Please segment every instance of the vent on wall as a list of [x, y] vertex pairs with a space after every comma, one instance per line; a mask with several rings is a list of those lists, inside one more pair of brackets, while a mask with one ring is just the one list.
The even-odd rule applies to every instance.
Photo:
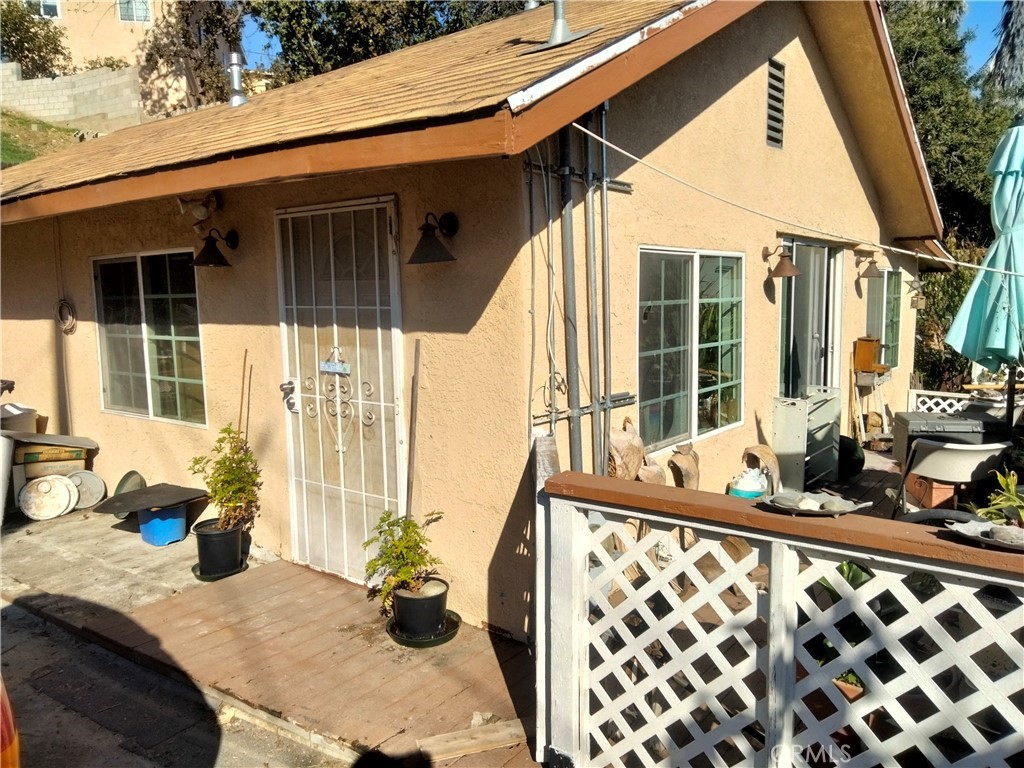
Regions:
[[768, 63], [767, 114], [767, 144], [781, 149], [783, 145], [784, 121], [785, 65], [771, 58]]

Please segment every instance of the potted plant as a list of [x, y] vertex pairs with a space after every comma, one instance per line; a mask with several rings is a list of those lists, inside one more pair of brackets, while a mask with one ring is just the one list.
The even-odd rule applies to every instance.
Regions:
[[217, 518], [198, 521], [192, 529], [196, 535], [199, 558], [197, 577], [204, 580], [218, 579], [239, 572], [244, 566], [242, 555], [242, 533], [251, 528], [259, 508], [259, 492], [262, 485], [260, 468], [245, 435], [229, 424], [221, 429], [209, 455], [200, 455], [193, 458], [189, 466], [190, 473], [201, 477], [205, 483], [210, 501], [217, 508]]
[[443, 513], [435, 511], [429, 514], [422, 525], [411, 517], [400, 517], [386, 510], [374, 527], [374, 535], [362, 544], [365, 550], [375, 549], [375, 555], [366, 563], [366, 580], [371, 584], [368, 599], [380, 599], [382, 615], [394, 614], [394, 631], [401, 637], [412, 640], [422, 640], [438, 635], [445, 628], [448, 583], [436, 576], [440, 561], [428, 551], [429, 540], [423, 530], [441, 518]]

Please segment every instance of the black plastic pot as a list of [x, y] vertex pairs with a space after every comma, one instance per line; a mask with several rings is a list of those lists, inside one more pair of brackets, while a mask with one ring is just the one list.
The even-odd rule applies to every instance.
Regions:
[[446, 617], [447, 597], [449, 586], [447, 582], [438, 578], [432, 578], [425, 583], [420, 592], [412, 592], [405, 590], [396, 590], [394, 594], [393, 607], [394, 612], [395, 632], [408, 639], [417, 640], [427, 639], [444, 631]]
[[196, 537], [199, 561], [198, 566], [199, 577], [206, 580], [221, 578], [238, 572], [244, 567], [241, 552], [242, 526], [238, 525], [226, 530], [217, 529], [218, 519], [210, 519], [197, 522], [192, 529]]

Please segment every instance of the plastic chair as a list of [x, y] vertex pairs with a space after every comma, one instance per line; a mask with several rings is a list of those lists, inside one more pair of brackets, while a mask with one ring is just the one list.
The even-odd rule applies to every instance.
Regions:
[[954, 486], [954, 508], [960, 487], [984, 479], [1000, 466], [1000, 456], [1013, 444], [1009, 441], [974, 445], [943, 442], [919, 437], [913, 442], [903, 469], [898, 490], [893, 496], [894, 500], [893, 519], [901, 512], [916, 511], [920, 509], [920, 501], [911, 496], [909, 502], [905, 479], [912, 473], [924, 478]]

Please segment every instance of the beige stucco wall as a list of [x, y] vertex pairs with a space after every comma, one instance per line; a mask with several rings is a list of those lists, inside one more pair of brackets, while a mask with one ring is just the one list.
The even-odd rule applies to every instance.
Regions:
[[[613, 339], [613, 392], [637, 392], [637, 314], [638, 248], [647, 245], [739, 253], [745, 258], [745, 414], [743, 423], [692, 441], [701, 459], [701, 489], [721, 492], [742, 467], [743, 449], [759, 443], [771, 444], [773, 399], [778, 394], [780, 282], [767, 279], [769, 268], [760, 258], [763, 246], [775, 247], [785, 235], [843, 248], [860, 241], [886, 242], [877, 194], [812, 33], [798, 4], [767, 4], [666, 67], [654, 77], [610, 101], [608, 140], [657, 167], [738, 205], [723, 203], [610, 151], [610, 176], [633, 184], [632, 195], [610, 193], [610, 209]], [[842, 434], [851, 434], [850, 366], [854, 340], [867, 332], [867, 281], [857, 280], [854, 253], [847, 249], [842, 258], [839, 369], [833, 383], [842, 388]], [[904, 285], [901, 364], [879, 391], [888, 413], [906, 410], [906, 395], [913, 357], [914, 314]], [[779, 151], [765, 142], [767, 63], [771, 57], [786, 65], [785, 146]], [[578, 265], [582, 382], [588, 388], [583, 267]], [[907, 280], [917, 272], [913, 258], [879, 256], [879, 267], [903, 266]], [[624, 415], [639, 423], [636, 406], [616, 410], [612, 424], [620, 426]], [[563, 469], [568, 462], [568, 440], [565, 428], [558, 430]], [[543, 346], [534, 357], [543, 382], [547, 367]], [[584, 438], [584, 469], [591, 470], [589, 430]], [[661, 465], [672, 455], [670, 447], [652, 454]], [[576, 237], [577, 262], [582, 265], [583, 239]], [[562, 349], [563, 327], [558, 320], [557, 346]], [[554, 142], [541, 150], [557, 158]], [[666, 128], [679, 125], [683, 128], [671, 134]], [[577, 210], [577, 232], [583, 227]]]
[[131, 65], [141, 64], [140, 47], [147, 33], [165, 12], [165, 6], [170, 6], [170, 0], [150, 0], [151, 22], [126, 22], [120, 20], [116, 0], [59, 0], [59, 17], [52, 20], [66, 30], [66, 41], [74, 66], [81, 67], [86, 60], [110, 56], [123, 58]]
[[[129, 469], [140, 469], [150, 482], [193, 483], [185, 468], [189, 457], [207, 449], [220, 426], [237, 418], [243, 349], [254, 367], [250, 436], [265, 471], [264, 503], [254, 540], [290, 557], [286, 414], [278, 389], [282, 374], [274, 211], [393, 194], [397, 202], [404, 340], [404, 404], [409, 402], [414, 342], [421, 339], [413, 510], [445, 510], [445, 520], [431, 530], [437, 553], [454, 585], [450, 603], [467, 621], [520, 635], [529, 631], [532, 549], [533, 482], [528, 467], [528, 413], [542, 414], [548, 367], [545, 339], [548, 259], [554, 259], [556, 284], [554, 353], [558, 370], [565, 373], [561, 257], [557, 224], [549, 250], [540, 176], [533, 177], [534, 239], [530, 240], [528, 176], [519, 157], [400, 169], [222, 192], [225, 205], [212, 224], [237, 229], [242, 240], [231, 269], [197, 272], [209, 425], [197, 428], [101, 412], [90, 258], [200, 245], [173, 198], [2, 228], [0, 372], [19, 383], [15, 398], [51, 415], [51, 431], [72, 430], [102, 445], [94, 468], [112, 485]], [[613, 392], [637, 392], [637, 249], [644, 244], [730, 251], [745, 256], [745, 413], [742, 424], [694, 442], [701, 457], [702, 489], [720, 491], [740, 467], [743, 448], [770, 440], [772, 401], [777, 392], [779, 347], [778, 290], [759, 254], [783, 235], [823, 237], [808, 228], [838, 233], [852, 241], [883, 239], [876, 194], [801, 9], [793, 4], [768, 4], [611, 102], [609, 139], [716, 194], [795, 223], [782, 223], [710, 199], [631, 161], [611, 155], [611, 176], [633, 184], [633, 194], [610, 194]], [[417, 229], [426, 211], [456, 211], [463, 225], [452, 246], [455, 263], [412, 267], [404, 264], [419, 236]], [[787, 64], [786, 148], [780, 151], [765, 146], [765, 66], [771, 56]], [[841, 383], [848, 394], [851, 343], [865, 330], [866, 292], [856, 293], [852, 254], [845, 261]], [[582, 401], [589, 402], [582, 190], [576, 185], [575, 232]], [[891, 410], [902, 410], [912, 347], [912, 314], [903, 322], [904, 363], [886, 390]], [[51, 318], [57, 283], [78, 309], [76, 334], [62, 337]], [[557, 161], [553, 142], [538, 147], [529, 159]], [[557, 427], [563, 468], [569, 467], [565, 421]], [[584, 418], [584, 467], [590, 468], [589, 419]], [[635, 406], [615, 411], [615, 422], [637, 416]]]
[[[69, 431], [95, 439], [101, 446], [94, 468], [111, 488], [128, 469], [140, 470], [149, 482], [197, 484], [185, 469], [190, 456], [207, 451], [220, 426], [237, 419], [244, 350], [254, 368], [250, 438], [264, 470], [263, 512], [254, 531], [254, 541], [290, 557], [291, 549], [287, 475], [286, 413], [277, 387], [284, 377], [281, 349], [274, 210], [395, 193], [398, 201], [399, 247], [403, 264], [417, 240], [425, 211], [458, 211], [463, 225], [453, 246], [457, 263], [401, 268], [407, 405], [415, 339], [422, 339], [413, 505], [416, 511], [444, 510], [446, 519], [432, 531], [436, 550], [455, 586], [452, 604], [470, 622], [522, 629], [531, 574], [525, 540], [529, 526], [520, 486], [528, 450], [524, 419], [526, 367], [522, 264], [512, 264], [523, 243], [520, 166], [516, 161], [489, 160], [223, 192], [223, 209], [211, 222], [221, 230], [237, 228], [241, 243], [230, 255], [232, 270], [197, 270], [208, 427], [196, 427], [100, 412], [100, 381], [90, 258], [122, 254], [198, 247], [190, 216], [181, 216], [174, 198], [2, 229], [2, 375], [18, 382], [15, 397], [51, 417], [49, 432]], [[59, 334], [51, 317], [57, 272], [78, 314], [78, 329], [71, 337]], [[71, 420], [64, 415], [61, 374], [39, 361], [65, 360]]]

